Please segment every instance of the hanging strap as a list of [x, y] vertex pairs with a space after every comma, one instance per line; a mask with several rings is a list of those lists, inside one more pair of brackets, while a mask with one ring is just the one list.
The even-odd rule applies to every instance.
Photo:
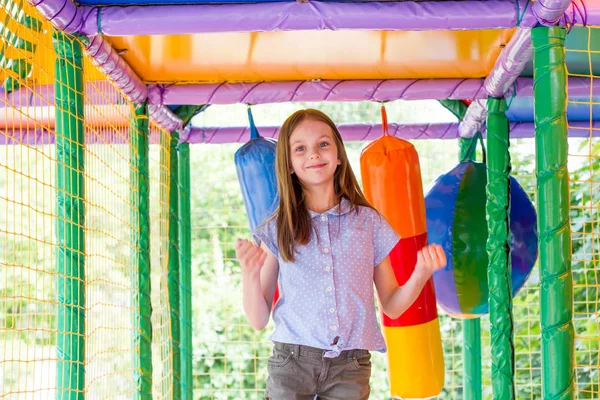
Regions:
[[389, 128], [386, 110], [384, 105], [381, 106], [382, 124], [382, 132], [384, 136], [389, 136]]
[[461, 162], [470, 161], [475, 161], [476, 157], [477, 141], [481, 144], [482, 155], [483, 159], [483, 163], [486, 163], [486, 151], [485, 146], [482, 134], [479, 130], [474, 136], [467, 141], [461, 140], [461, 144], [465, 144], [468, 145], [468, 149], [467, 149]]
[[254, 139], [259, 138], [261, 137], [254, 122], [253, 116], [251, 111], [251, 107], [252, 106], [248, 105], [248, 117], [250, 128], [250, 139]]

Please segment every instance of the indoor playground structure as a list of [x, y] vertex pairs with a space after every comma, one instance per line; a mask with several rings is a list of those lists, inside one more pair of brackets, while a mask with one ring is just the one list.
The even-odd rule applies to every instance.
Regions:
[[[249, 233], [273, 211], [278, 202], [274, 168], [278, 127], [255, 125], [250, 106], [291, 102], [374, 102], [381, 106], [381, 122], [339, 124], [345, 143], [364, 142], [357, 173], [369, 202], [383, 214], [402, 238], [389, 257], [400, 285], [410, 277], [418, 249], [430, 241], [443, 245], [449, 265], [434, 275], [411, 308], [397, 320], [379, 315], [388, 350], [385, 356], [386, 398], [493, 399], [600, 399], [600, 229], [598, 223], [600, 159], [600, 90], [595, 79], [600, 72], [600, 0], [507, 0], [369, 1], [339, 0], [0, 0], [0, 355], [0, 399], [262, 399], [268, 355], [256, 341], [224, 341], [211, 362], [224, 362], [223, 372], [202, 372], [199, 366], [206, 355], [193, 349], [209, 340], [195, 330], [193, 309], [209, 314], [209, 304], [192, 304], [193, 294], [200, 290], [194, 259], [200, 257], [191, 221], [193, 189], [207, 187], [190, 162], [195, 148], [240, 143], [231, 163], [235, 168], [247, 226], [230, 228]], [[452, 123], [388, 123], [386, 103], [435, 99], [457, 118]], [[455, 164], [425, 187], [423, 158], [443, 157], [416, 151], [419, 140], [440, 141], [460, 152]], [[197, 127], [190, 121], [213, 105], [248, 104], [249, 125], [236, 127]], [[214, 331], [232, 332], [245, 329], [243, 321], [214, 321]], [[511, 154], [516, 149], [530, 161], [531, 172], [513, 168]], [[250, 371], [235, 366], [244, 356]], [[217, 167], [203, 160], [202, 169], [209, 172]], [[201, 287], [221, 284], [216, 278]]]

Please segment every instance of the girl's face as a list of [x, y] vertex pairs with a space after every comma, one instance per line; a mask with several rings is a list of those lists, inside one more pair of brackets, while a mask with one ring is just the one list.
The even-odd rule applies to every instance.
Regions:
[[295, 173], [301, 182], [309, 188], [313, 188], [322, 187], [330, 184], [333, 185], [333, 179], [337, 166], [342, 163], [338, 158], [338, 151], [333, 137], [333, 133], [331, 129], [326, 123], [310, 119], [304, 119], [296, 128], [292, 133], [290, 137], [290, 172]]

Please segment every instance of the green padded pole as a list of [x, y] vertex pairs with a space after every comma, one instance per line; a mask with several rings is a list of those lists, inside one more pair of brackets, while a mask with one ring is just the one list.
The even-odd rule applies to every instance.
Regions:
[[181, 399], [181, 356], [180, 349], [181, 343], [180, 276], [179, 253], [179, 233], [178, 180], [178, 161], [177, 146], [179, 139], [179, 133], [175, 130], [171, 135], [169, 152], [170, 156], [169, 178], [170, 182], [169, 187], [169, 240], [168, 283], [171, 331], [172, 339], [171, 345], [173, 360], [172, 359], [173, 371], [173, 399]]
[[[463, 342], [463, 393], [465, 399], [478, 400], [482, 400], [482, 378], [481, 374], [482, 370], [481, 359], [481, 339], [480, 318], [462, 320]], [[459, 142], [459, 162], [476, 159], [476, 153], [477, 137], [469, 138], [460, 137]], [[463, 119], [467, 109], [467, 105], [463, 102], [459, 100], [440, 100], [441, 104], [456, 116], [459, 120]]]
[[463, 391], [465, 399], [482, 400], [482, 379], [481, 372], [482, 368], [481, 361], [481, 341], [480, 318], [469, 319], [463, 320], [463, 362], [464, 366], [463, 381]]
[[180, 255], [180, 286], [181, 290], [180, 295], [181, 323], [181, 363], [182, 399], [187, 400], [192, 400], [193, 396], [192, 355], [193, 355], [192, 340], [192, 304], [191, 281], [191, 226], [190, 222], [191, 216], [190, 185], [190, 147], [189, 143], [183, 143], [178, 145], [179, 163], [178, 162], [179, 172], [179, 231]]
[[137, 289], [134, 296], [134, 346], [135, 351], [134, 360], [135, 376], [137, 387], [137, 393], [136, 398], [140, 400], [152, 400], [152, 333], [151, 276], [150, 237], [149, 188], [149, 131], [148, 106], [145, 102], [140, 104], [135, 104], [130, 125], [131, 139], [132, 181], [135, 185], [132, 195], [132, 232], [134, 247], [134, 256], [137, 268]]
[[56, 54], [55, 70], [56, 78], [55, 82], [56, 180], [57, 211], [56, 226], [57, 244], [56, 257], [57, 281], [56, 291], [57, 295], [57, 381], [56, 400], [75, 400], [84, 399], [85, 379], [85, 254], [84, 226], [85, 222], [84, 197], [84, 112], [82, 55], [80, 43], [72, 37], [60, 32], [54, 32], [53, 41]]
[[[193, 400], [193, 356], [192, 333], [192, 305], [191, 282], [191, 227], [190, 222], [191, 218], [190, 191], [190, 154], [189, 143], [182, 143], [177, 146], [178, 158], [178, 183], [179, 218], [178, 222], [179, 230], [179, 243], [180, 249], [179, 258], [180, 317], [181, 339], [181, 398], [185, 400]], [[174, 112], [182, 121], [184, 127], [188, 124], [196, 113], [202, 109], [203, 105], [181, 105]]]
[[537, 192], [538, 196], [537, 206], [539, 241], [540, 290], [542, 345], [542, 395], [545, 400], [574, 399], [574, 331], [572, 318], [573, 286], [571, 271], [571, 247], [569, 205], [569, 177], [567, 167], [567, 120], [566, 116], [567, 98], [567, 78], [564, 43], [567, 30], [557, 27], [541, 27], [532, 29], [532, 39], [534, 51], [534, 106]]
[[511, 169], [509, 147], [509, 123], [505, 114], [507, 107], [505, 98], [489, 98], [487, 102], [488, 109], [487, 124], [487, 174], [486, 197], [486, 216], [488, 228], [488, 236], [486, 247], [489, 262], [487, 271], [489, 294], [490, 325], [492, 370], [491, 374], [493, 398], [501, 400], [515, 399], [514, 374], [514, 347], [513, 330], [510, 243], [510, 175]]

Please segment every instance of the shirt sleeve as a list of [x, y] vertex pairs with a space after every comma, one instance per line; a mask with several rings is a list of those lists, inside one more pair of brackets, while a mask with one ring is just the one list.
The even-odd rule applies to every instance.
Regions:
[[277, 233], [277, 228], [276, 219], [273, 218], [265, 222], [257, 227], [253, 233], [253, 238], [259, 247], [263, 241], [267, 247], [276, 258], [278, 258]]
[[400, 237], [384, 217], [376, 211], [374, 211], [373, 231], [374, 259], [374, 266], [379, 265], [389, 254], [399, 241]]

